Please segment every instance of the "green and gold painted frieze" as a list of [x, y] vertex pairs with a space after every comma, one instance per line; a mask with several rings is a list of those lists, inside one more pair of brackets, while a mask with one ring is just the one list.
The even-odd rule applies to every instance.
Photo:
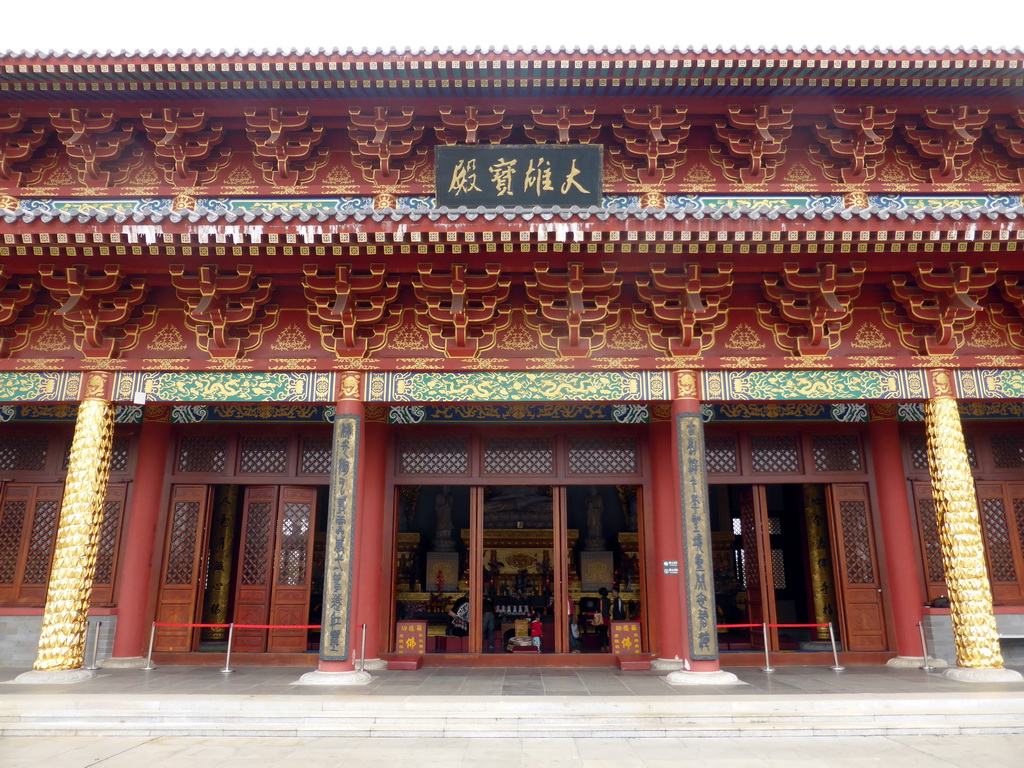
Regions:
[[750, 401], [823, 400], [827, 401], [858, 400], [909, 400], [926, 399], [929, 395], [925, 373], [921, 370], [783, 370], [779, 371], [702, 371], [702, 399], [708, 401]]
[[969, 399], [1015, 399], [1024, 397], [1024, 371], [1012, 369], [976, 369], [972, 370], [955, 370], [955, 377], [958, 395], [962, 398]]
[[75, 372], [1, 372], [0, 377], [0, 402], [14, 403], [25, 402], [73, 402], [79, 399], [83, 377], [83, 373]]
[[600, 403], [457, 403], [446, 405], [395, 405], [388, 408], [388, 423], [395, 424], [474, 423], [589, 423], [641, 424], [650, 422], [650, 409], [646, 403], [609, 404]]
[[586, 372], [552, 371], [537, 372], [510, 371], [504, 372], [432, 373], [374, 372], [367, 374], [365, 399], [370, 402], [437, 402], [632, 401], [664, 400], [669, 398], [668, 374], [664, 372], [624, 371], [590, 371]]
[[335, 391], [335, 374], [331, 372], [119, 372], [115, 379], [115, 399], [125, 401], [133, 401], [143, 394], [147, 402], [176, 402], [180, 403], [201, 402], [333, 402]]

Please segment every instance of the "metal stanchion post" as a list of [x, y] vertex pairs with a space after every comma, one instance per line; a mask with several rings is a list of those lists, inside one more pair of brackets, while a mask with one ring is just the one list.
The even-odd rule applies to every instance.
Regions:
[[839, 664], [837, 649], [832, 624], [830, 621], [828, 624], [830, 640], [834, 659], [834, 666], [830, 668], [835, 671], [842, 671], [846, 668]]
[[97, 670], [97, 663], [98, 645], [103, 623], [99, 620], [95, 625], [95, 629], [93, 633], [92, 659], [90, 665], [82, 668], [86, 670]]
[[231, 673], [235, 671], [230, 666], [230, 660], [233, 637], [233, 632], [234, 626], [232, 622], [229, 626], [229, 631], [227, 645], [225, 667], [219, 671], [225, 674]]
[[151, 630], [151, 634], [147, 658], [147, 664], [142, 669], [147, 671], [155, 669], [152, 662], [152, 656], [155, 637], [156, 622], [153, 622]]
[[763, 667], [763, 671], [770, 674], [776, 670], [770, 665], [769, 648], [769, 644], [767, 628], [767, 624], [763, 622], [762, 627], [764, 647], [765, 657], [765, 667]]
[[926, 634], [923, 627], [923, 623], [919, 620], [918, 625], [921, 640], [923, 655], [923, 664], [919, 669], [929, 672], [934, 670], [934, 667], [930, 665], [930, 656], [926, 639]]
[[359, 669], [360, 672], [364, 671], [365, 659], [365, 647], [366, 627], [365, 623], [361, 625], [362, 629], [361, 646], [360, 662]]

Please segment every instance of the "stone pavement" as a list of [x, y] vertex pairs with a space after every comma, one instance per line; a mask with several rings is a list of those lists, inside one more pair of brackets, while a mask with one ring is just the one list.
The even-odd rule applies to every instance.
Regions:
[[0, 764], [5, 768], [85, 768], [92, 765], [101, 768], [194, 768], [201, 765], [222, 768], [260, 768], [264, 766], [301, 766], [305, 768], [414, 768], [418, 766], [532, 768], [571, 766], [578, 768], [746, 768], [787, 767], [840, 768], [869, 766], [995, 768], [1019, 768], [1024, 758], [1024, 735], [970, 736], [764, 737], [742, 738], [676, 738], [636, 739], [616, 737], [613, 732], [602, 738], [522, 738], [518, 739], [464, 738], [419, 741], [407, 739], [345, 737], [290, 738], [208, 737], [0, 737]]

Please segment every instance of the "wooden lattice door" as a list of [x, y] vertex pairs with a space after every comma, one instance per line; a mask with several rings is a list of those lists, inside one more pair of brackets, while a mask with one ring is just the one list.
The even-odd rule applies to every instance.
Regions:
[[888, 648], [882, 599], [881, 582], [867, 490], [865, 484], [832, 484], [829, 493], [832, 545], [837, 564], [836, 574], [844, 649], [848, 651], [884, 651]]
[[[156, 617], [157, 623], [186, 624], [196, 622], [201, 608], [202, 585], [204, 581], [212, 488], [206, 485], [177, 485], [172, 489], [171, 504], [158, 598]], [[194, 650], [196, 634], [192, 627], [157, 627], [153, 650], [168, 652], [185, 652]]]
[[[740, 489], [740, 520], [744, 575], [748, 607], [746, 623], [759, 624], [773, 620], [774, 612], [774, 591], [769, 570], [771, 566], [770, 550], [767, 539], [767, 518], [764, 486], [747, 486]], [[751, 647], [764, 650], [764, 632], [760, 626], [750, 630]]]
[[45, 602], [63, 492], [63, 484], [33, 484], [12, 483], [5, 485], [0, 508], [0, 602], [41, 605]]
[[918, 524], [918, 536], [924, 571], [926, 591], [926, 599], [930, 602], [939, 597], [947, 595], [947, 591], [941, 544], [939, 538], [937, 518], [931, 484], [927, 482], [914, 482], [913, 487], [914, 500]]
[[[233, 620], [237, 624], [267, 624], [271, 594], [275, 531], [277, 526], [278, 486], [252, 486], [245, 489], [240, 554], [240, 567], [236, 583]], [[266, 650], [267, 631], [263, 629], [251, 629], [237, 628], [234, 634], [233, 651], [261, 653]]]
[[1022, 551], [1024, 547], [1024, 483], [978, 482], [976, 486], [978, 499], [980, 520], [983, 531], [985, 549], [993, 600], [997, 603], [1019, 603], [1024, 597], [1024, 557]]
[[[235, 595], [234, 623], [239, 624], [303, 626], [308, 620], [316, 495], [315, 488], [292, 486], [254, 486], [246, 489], [243, 511], [240, 566]], [[240, 629], [235, 629], [233, 650], [240, 652], [305, 652], [307, 633], [305, 629]]]
[[[315, 488], [283, 486], [280, 492], [274, 574], [270, 605], [270, 624], [299, 627], [307, 624], [309, 612], [316, 498]], [[267, 650], [271, 652], [305, 652], [308, 630], [304, 629], [272, 629], [269, 634]]]

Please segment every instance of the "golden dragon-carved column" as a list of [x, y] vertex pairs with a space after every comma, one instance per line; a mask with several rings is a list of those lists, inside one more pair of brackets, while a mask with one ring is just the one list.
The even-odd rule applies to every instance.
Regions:
[[110, 461], [114, 430], [114, 405], [110, 399], [111, 375], [103, 373], [92, 373], [87, 376], [84, 386], [85, 396], [79, 404], [56, 540], [37, 656], [33, 672], [54, 673], [49, 681], [75, 678], [77, 673], [90, 678], [93, 673], [82, 670], [93, 575], [97, 558], [104, 503], [110, 471]]
[[959, 679], [984, 681], [1021, 680], [1019, 673], [1004, 669], [985, 560], [985, 554], [974, 484], [956, 400], [952, 395], [951, 377], [947, 371], [934, 371], [931, 376], [933, 397], [925, 403], [928, 461], [949, 598], [957, 665], [943, 674]]
[[[816, 623], [836, 622], [835, 594], [828, 526], [828, 515], [826, 507], [824, 486], [817, 484], [803, 484], [804, 509], [807, 532], [809, 565], [815, 618]], [[817, 627], [816, 634], [818, 641], [828, 641], [830, 636], [828, 628]]]

